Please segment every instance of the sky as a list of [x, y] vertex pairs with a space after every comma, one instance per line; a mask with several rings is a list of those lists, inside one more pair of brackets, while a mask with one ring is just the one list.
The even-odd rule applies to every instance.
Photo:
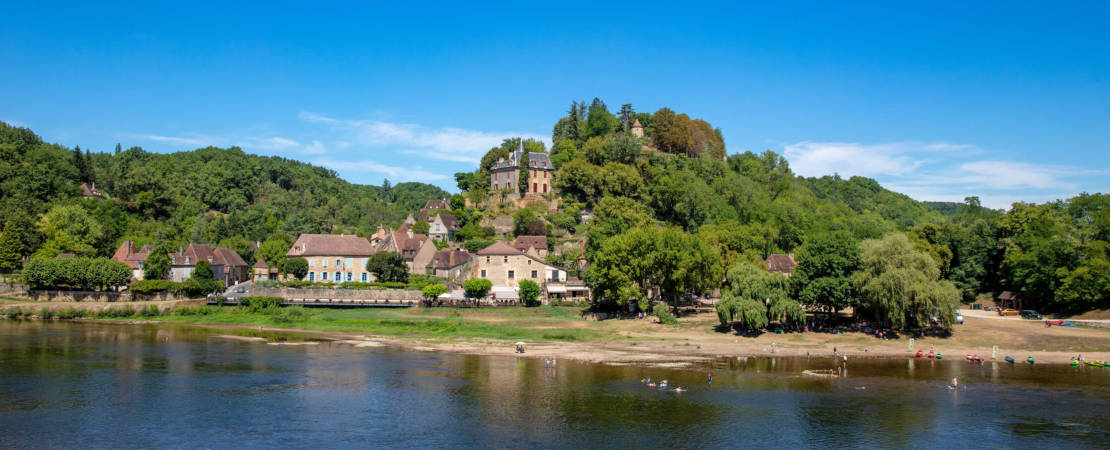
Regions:
[[100, 151], [137, 146], [161, 153], [211, 146], [238, 146], [250, 153], [281, 156], [327, 166], [354, 183], [424, 181], [455, 192], [453, 173], [473, 170], [483, 153], [506, 137], [525, 136], [550, 141], [552, 127], [573, 102], [602, 98], [614, 112], [627, 102], [643, 113], [666, 106], [722, 128], [728, 153], [770, 150], [784, 154], [799, 176], [862, 175], [919, 200], [960, 201], [974, 194], [987, 206], [1006, 209], [1014, 201], [1045, 202], [1085, 192], [1110, 192], [1110, 4], [1091, 2], [829, 2], [687, 3], [613, 2], [609, 4], [516, 2], [475, 6], [466, 2], [374, 5], [370, 2], [241, 4], [224, 1], [151, 6], [102, 2], [17, 2], [5, 6], [0, 35], [0, 120], [36, 131], [48, 141]]

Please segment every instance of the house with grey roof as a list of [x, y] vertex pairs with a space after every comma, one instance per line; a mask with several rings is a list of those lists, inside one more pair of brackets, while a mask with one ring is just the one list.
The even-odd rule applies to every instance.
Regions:
[[[490, 170], [491, 175], [490, 186], [492, 191], [505, 190], [512, 192], [519, 192], [519, 185], [521, 166], [521, 160], [524, 154], [523, 139], [517, 151], [510, 154], [508, 158], [503, 158], [494, 163]], [[553, 191], [553, 176], [555, 170], [547, 153], [528, 152], [528, 162], [527, 166], [528, 184], [523, 194], [542, 195]]]

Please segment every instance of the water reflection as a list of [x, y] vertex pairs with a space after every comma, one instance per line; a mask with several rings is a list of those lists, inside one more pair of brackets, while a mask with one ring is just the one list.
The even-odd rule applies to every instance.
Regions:
[[[357, 347], [344, 343], [313, 342], [302, 335], [264, 335], [287, 346], [242, 340], [262, 336], [256, 330], [217, 331], [184, 326], [148, 326], [0, 321], [0, 447], [305, 447], [608, 447], [867, 446], [936, 447], [960, 445], [1017, 447], [1040, 446], [1105, 446], [1110, 422], [1110, 369], [1096, 368], [919, 359], [747, 358], [727, 358], [679, 368], [588, 364], [564, 360], [553, 366], [534, 358], [489, 357]], [[651, 389], [641, 379], [668, 380], [671, 390]], [[960, 391], [946, 388], [952, 377], [960, 377]], [[847, 376], [809, 376], [806, 372]]]

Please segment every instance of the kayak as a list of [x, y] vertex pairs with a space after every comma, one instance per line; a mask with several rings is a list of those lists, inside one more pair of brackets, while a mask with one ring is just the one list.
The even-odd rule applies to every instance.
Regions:
[[916, 357], [919, 358], [923, 356], [924, 355], [923, 350], [918, 350], [916, 353]]
[[969, 361], [982, 361], [982, 359], [979, 355], [975, 354], [967, 354], [965, 358]]
[[1013, 363], [1016, 361], [1012, 357], [1007, 355], [1007, 356], [1004, 357], [1005, 361], [1009, 363]]
[[1031, 356], [1027, 356], [1026, 361], [1031, 364], [1034, 364], [1035, 362], [1034, 358]]
[[1078, 367], [1078, 362], [1074, 360], [1073, 359], [1070, 363], [1071, 366], [1074, 367]]
[[935, 359], [939, 360], [943, 358], [940, 352], [936, 353]]

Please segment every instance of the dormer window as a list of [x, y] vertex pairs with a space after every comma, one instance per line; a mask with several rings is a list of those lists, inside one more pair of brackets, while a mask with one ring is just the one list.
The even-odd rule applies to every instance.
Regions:
[[185, 258], [185, 264], [189, 264], [190, 262], [190, 258], [191, 257], [187, 256]]

